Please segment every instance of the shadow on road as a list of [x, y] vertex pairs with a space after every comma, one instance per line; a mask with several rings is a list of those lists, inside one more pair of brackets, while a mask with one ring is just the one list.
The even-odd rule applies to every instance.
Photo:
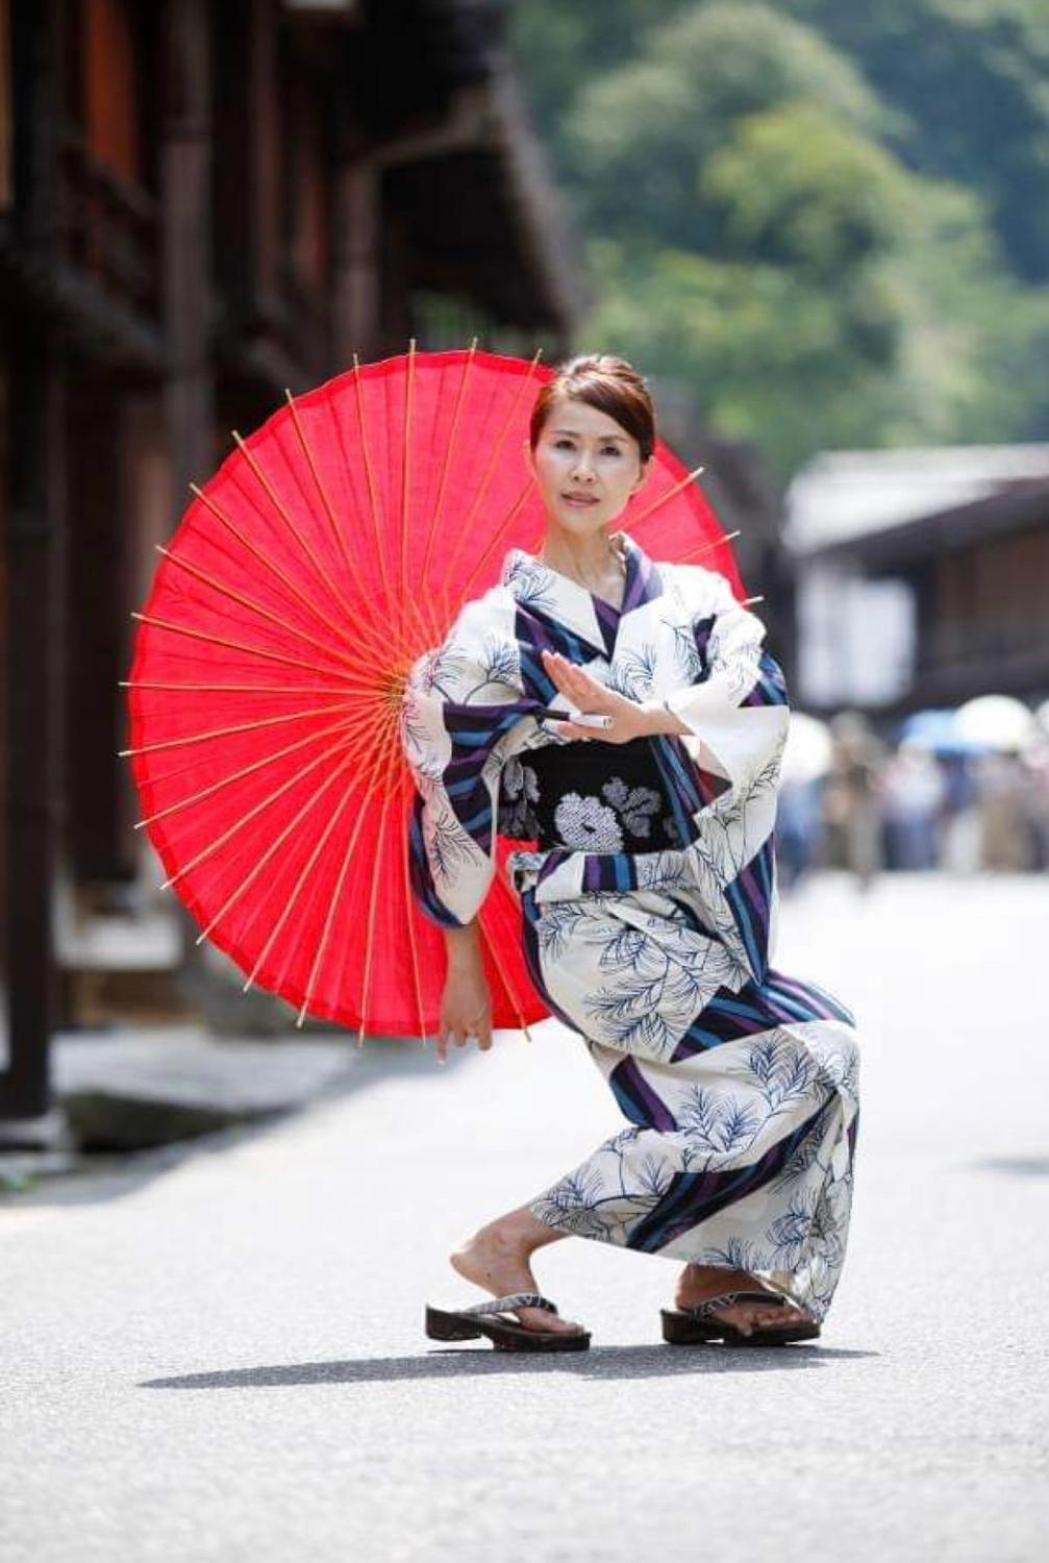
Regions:
[[505, 1374], [568, 1373], [590, 1379], [628, 1379], [689, 1375], [698, 1372], [758, 1372], [820, 1368], [836, 1360], [878, 1357], [878, 1352], [829, 1348], [797, 1344], [789, 1347], [733, 1348], [714, 1346], [693, 1349], [658, 1346], [613, 1346], [580, 1353], [559, 1353], [546, 1357], [528, 1353], [497, 1353], [490, 1349], [438, 1349], [421, 1356], [352, 1359], [195, 1373], [144, 1381], [138, 1387], [164, 1389], [228, 1389], [293, 1387], [316, 1384], [353, 1384]]

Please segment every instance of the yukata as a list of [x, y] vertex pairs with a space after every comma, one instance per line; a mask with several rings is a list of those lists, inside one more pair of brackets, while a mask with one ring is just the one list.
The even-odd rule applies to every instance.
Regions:
[[[761, 621], [737, 602], [725, 578], [702, 567], [653, 562], [624, 535], [627, 570], [620, 610], [520, 549], [506, 555], [500, 584], [464, 607], [447, 638], [413, 665], [404, 699], [401, 736], [417, 787], [409, 843], [413, 889], [427, 917], [447, 928], [474, 919], [496, 872], [496, 835], [539, 844], [510, 854], [506, 867], [522, 904], [525, 956], [533, 981], [553, 1014], [578, 1033], [607, 1081], [628, 1124], [527, 1204], [541, 1221], [562, 1231], [685, 1262], [742, 1269], [773, 1282], [821, 1320], [830, 1306], [846, 1252], [858, 1116], [858, 1052], [852, 1015], [827, 991], [771, 967], [777, 897], [773, 837], [780, 760], [790, 718], [782, 672], [766, 649]], [[614, 744], [566, 740], [548, 727], [542, 708], [577, 711], [548, 678], [540, 654], [544, 648], [559, 651], [603, 684], [636, 701], [660, 700], [689, 732]]]

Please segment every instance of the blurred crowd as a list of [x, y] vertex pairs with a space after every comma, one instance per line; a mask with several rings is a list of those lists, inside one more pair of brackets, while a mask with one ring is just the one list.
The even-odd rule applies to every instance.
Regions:
[[788, 889], [813, 868], [845, 868], [866, 884], [882, 871], [1029, 872], [1049, 870], [1049, 723], [1026, 713], [1027, 725], [976, 737], [958, 729], [955, 712], [924, 713], [903, 723], [894, 741], [878, 735], [861, 715], [846, 711], [825, 725], [803, 714], [794, 714], [780, 797], [777, 837], [780, 883]]

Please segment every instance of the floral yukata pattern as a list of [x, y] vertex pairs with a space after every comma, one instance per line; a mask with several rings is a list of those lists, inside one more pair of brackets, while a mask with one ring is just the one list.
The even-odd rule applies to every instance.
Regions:
[[[622, 1110], [626, 1126], [528, 1202], [538, 1219], [563, 1231], [680, 1261], [744, 1269], [788, 1291], [819, 1320], [827, 1314], [843, 1267], [849, 1224], [858, 1118], [859, 1055], [853, 1017], [816, 983], [785, 975], [771, 966], [777, 907], [773, 841], [779, 768], [789, 717], [783, 673], [764, 647], [764, 626], [735, 599], [724, 577], [698, 566], [655, 564], [630, 538], [620, 535], [628, 566], [620, 611], [519, 549], [506, 556], [500, 584], [464, 608], [445, 642], [415, 663], [406, 692], [401, 733], [418, 790], [409, 836], [413, 887], [425, 914], [442, 926], [463, 925], [475, 916], [493, 879], [497, 834], [540, 845], [512, 853], [507, 867], [522, 904], [526, 959], [551, 1012], [579, 1034]], [[546, 676], [540, 652], [557, 650], [632, 700], [663, 700], [689, 731], [625, 745], [567, 743], [535, 714], [548, 705], [572, 709]]]

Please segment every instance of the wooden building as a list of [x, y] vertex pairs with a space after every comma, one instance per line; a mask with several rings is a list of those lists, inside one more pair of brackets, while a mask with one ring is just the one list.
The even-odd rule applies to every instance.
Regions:
[[798, 474], [788, 495], [787, 538], [794, 556], [798, 590], [799, 692], [811, 707], [828, 711], [849, 704], [891, 718], [916, 709], [954, 706], [988, 692], [1011, 694], [1035, 705], [1049, 697], [1049, 445], [826, 453]]
[[60, 1018], [53, 938], [56, 887], [133, 887], [142, 868], [125, 744], [123, 690], [133, 641], [130, 611], [145, 599], [157, 554], [184, 508], [188, 481], [208, 478], [228, 449], [230, 428], [253, 429], [281, 403], [285, 386], [299, 392], [351, 364], [404, 350], [412, 334], [421, 348], [465, 345], [473, 334], [492, 350], [566, 353], [579, 304], [579, 263], [519, 101], [502, 38], [505, 6], [489, 0], [0, 0], [0, 495], [4, 718], [3, 944], [8, 1003], [9, 1066], [0, 1077], [0, 1118], [24, 1120], [48, 1110], [47, 1040]]

